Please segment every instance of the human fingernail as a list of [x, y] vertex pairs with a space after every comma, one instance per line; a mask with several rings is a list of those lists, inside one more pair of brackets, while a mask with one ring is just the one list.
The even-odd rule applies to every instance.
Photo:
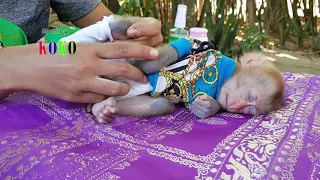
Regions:
[[128, 34], [132, 34], [130, 35], [134, 34], [134, 31], [136, 30], [132, 29], [129, 29], [128, 32]]
[[148, 82], [148, 80], [147, 76], [144, 75], [143, 82], [146, 83]]
[[134, 28], [130, 29], [129, 28], [128, 33], [131, 35], [136, 35], [138, 30], [136, 29], [132, 29]]
[[153, 49], [150, 50], [150, 55], [153, 57], [157, 57], [159, 54], [157, 50]]

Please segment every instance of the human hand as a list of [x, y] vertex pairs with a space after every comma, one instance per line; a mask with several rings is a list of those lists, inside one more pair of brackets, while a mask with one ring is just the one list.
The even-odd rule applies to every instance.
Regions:
[[[112, 81], [110, 77], [123, 77], [132, 80], [142, 82], [147, 82], [146, 76], [138, 69], [128, 63], [117, 60], [113, 61], [113, 59], [126, 58], [153, 59], [158, 56], [158, 52], [154, 49], [146, 46], [126, 43], [89, 43], [77, 44], [76, 54], [63, 56], [53, 55], [39, 55], [39, 44], [34, 44], [22, 46], [5, 48], [0, 51], [1, 62], [0, 67], [0, 95], [3, 97], [13, 92], [24, 90], [28, 90], [38, 92], [48, 96], [72, 102], [87, 103], [94, 103], [99, 102], [109, 96], [119, 96], [126, 95], [130, 89], [129, 84]], [[109, 79], [99, 78], [102, 76], [109, 77]]]
[[112, 33], [112, 35], [115, 41], [128, 42], [144, 45], [147, 45], [153, 47], [158, 47], [162, 44], [163, 40], [163, 37], [161, 33], [161, 22], [158, 20], [154, 18], [146, 17], [134, 17], [128, 16], [122, 17], [124, 16], [112, 15], [114, 16], [114, 20], [110, 22], [110, 26]]
[[204, 119], [217, 113], [220, 109], [221, 108], [219, 103], [214, 99], [212, 97], [205, 95], [203, 95], [198, 97], [192, 102], [191, 106], [191, 110], [193, 114], [202, 119]]

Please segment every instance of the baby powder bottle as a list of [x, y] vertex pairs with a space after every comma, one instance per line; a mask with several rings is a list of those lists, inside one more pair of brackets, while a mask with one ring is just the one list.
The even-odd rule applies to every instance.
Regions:
[[187, 6], [182, 4], [179, 4], [178, 7], [175, 21], [175, 25], [173, 26], [176, 28], [170, 29], [170, 31], [169, 42], [177, 40], [181, 38], [187, 38], [189, 33], [188, 32], [185, 28], [186, 28], [186, 20]]
[[191, 28], [190, 31], [190, 33], [189, 38], [196, 39], [200, 41], [208, 41], [208, 30], [205, 28], [193, 27], [195, 28]]
[[201, 41], [199, 42], [208, 41], [208, 30], [205, 28], [204, 28], [195, 27], [190, 29], [190, 33], [189, 37], [191, 40], [195, 40], [193, 42], [193, 47], [191, 48], [196, 48], [200, 45], [197, 42], [197, 40]]

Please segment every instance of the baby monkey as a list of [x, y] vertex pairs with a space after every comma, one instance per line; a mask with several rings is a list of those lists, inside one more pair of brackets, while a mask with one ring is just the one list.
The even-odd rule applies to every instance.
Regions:
[[[141, 95], [117, 101], [113, 96], [99, 103], [93, 105], [92, 112], [96, 117], [97, 121], [101, 123], [110, 122], [115, 114], [139, 117], [145, 117], [157, 115], [164, 115], [173, 111], [175, 107], [173, 103], [182, 102], [199, 118], [206, 118], [217, 113], [222, 109], [234, 113], [240, 113], [252, 115], [256, 115], [265, 114], [281, 108], [283, 100], [284, 83], [280, 72], [271, 63], [267, 61], [267, 57], [260, 53], [246, 53], [240, 60], [240, 64], [227, 58], [209, 56], [205, 65], [209, 65], [216, 64], [209, 68], [202, 70], [194, 67], [201, 66], [201, 62], [196, 62], [191, 60], [194, 56], [187, 58], [188, 64], [181, 61], [166, 67], [159, 67], [158, 72], [152, 74], [149, 70], [155, 68], [158, 62], [170, 63], [168, 61], [174, 62], [176, 58], [169, 57], [177, 57], [177, 50], [166, 46], [159, 49], [159, 58], [155, 60], [157, 63], [143, 61], [134, 64], [148, 74], [149, 81], [153, 89], [151, 94]], [[185, 79], [178, 79], [183, 76]], [[210, 64], [210, 60], [215, 63]], [[187, 69], [189, 63], [189, 71]], [[186, 82], [187, 86], [183, 86]]]
[[[159, 48], [159, 55], [157, 59], [149, 61], [144, 61], [138, 59], [127, 61], [142, 70], [148, 76], [149, 84], [140, 84], [123, 78], [117, 80], [129, 83], [131, 86], [130, 92], [126, 96], [120, 97], [111, 97], [99, 103], [87, 107], [95, 116], [98, 122], [102, 123], [111, 122], [115, 115], [126, 115], [138, 117], [146, 117], [171, 113], [175, 108], [174, 104], [181, 103], [191, 110], [193, 114], [200, 118], [206, 118], [215, 114], [221, 110], [225, 110], [234, 113], [240, 113], [254, 115], [265, 114], [281, 108], [283, 100], [284, 83], [280, 71], [268, 61], [266, 56], [261, 53], [248, 53], [241, 57], [240, 64], [234, 60], [223, 55], [219, 52], [210, 47], [210, 43], [206, 42], [198, 43], [198, 48], [192, 48], [195, 42], [187, 39], [180, 39], [163, 46]], [[109, 25], [113, 39], [127, 39], [126, 31], [137, 19], [130, 17], [113, 16], [104, 22], [101, 22]], [[77, 32], [75, 36], [71, 35], [67, 40], [77, 41], [76, 37], [80, 37], [84, 42], [86, 28]], [[97, 28], [97, 32], [101, 32], [98, 25], [92, 25], [91, 30]], [[94, 36], [90, 32], [90, 39]], [[97, 35], [100, 39], [101, 35]]]

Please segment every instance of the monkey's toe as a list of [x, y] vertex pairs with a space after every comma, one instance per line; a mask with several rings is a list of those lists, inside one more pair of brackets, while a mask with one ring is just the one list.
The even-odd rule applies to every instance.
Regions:
[[115, 115], [118, 111], [118, 109], [114, 107], [110, 106], [103, 106], [100, 111], [96, 117], [97, 122], [102, 123], [108, 123], [112, 122], [112, 121], [114, 118], [114, 113]]

